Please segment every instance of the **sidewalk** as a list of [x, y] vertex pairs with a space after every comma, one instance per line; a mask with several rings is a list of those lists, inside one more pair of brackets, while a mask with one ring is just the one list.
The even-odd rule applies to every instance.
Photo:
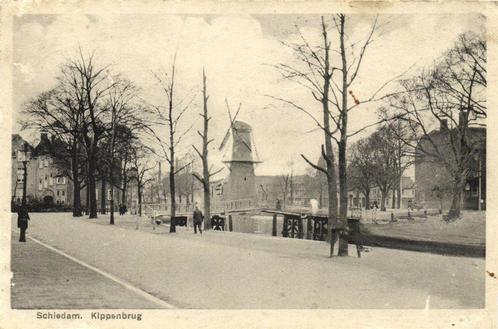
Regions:
[[158, 305], [126, 289], [121, 285], [39, 244], [28, 238], [26, 243], [18, 242], [19, 236], [16, 231], [12, 236], [11, 249], [11, 267], [13, 274], [11, 282], [11, 308], [16, 309], [88, 309], [111, 308], [136, 309], [159, 308]]

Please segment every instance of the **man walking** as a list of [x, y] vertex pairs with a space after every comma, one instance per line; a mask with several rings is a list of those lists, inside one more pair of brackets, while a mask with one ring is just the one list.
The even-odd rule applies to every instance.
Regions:
[[200, 234], [202, 234], [202, 227], [203, 215], [201, 211], [199, 210], [198, 206], [195, 206], [195, 209], [193, 215], [194, 233], [197, 234], [197, 226], [199, 229]]
[[21, 206], [18, 211], [18, 228], [20, 228], [20, 235], [19, 242], [26, 242], [25, 234], [28, 227], [28, 220], [30, 219], [29, 216], [26, 206]]

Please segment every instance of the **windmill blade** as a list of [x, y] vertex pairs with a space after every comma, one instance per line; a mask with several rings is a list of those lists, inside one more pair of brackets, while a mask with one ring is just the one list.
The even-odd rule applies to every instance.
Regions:
[[240, 111], [242, 104], [241, 102], [240, 102], [237, 110], [233, 118], [233, 120], [231, 118], [232, 125], [234, 121], [235, 122], [236, 119]]
[[258, 161], [260, 161], [259, 155], [257, 149], [254, 137], [255, 136], [251, 135], [251, 141], [254, 148], [254, 153], [255, 151], [254, 155], [253, 160]]
[[221, 151], [225, 146], [228, 141], [230, 136], [230, 132], [232, 127], [229, 127], [227, 130], [225, 135], [219, 147], [219, 151]]
[[226, 105], [229, 118], [230, 124], [230, 128], [232, 127], [233, 123], [233, 122], [232, 118], [229, 104], [227, 98], [225, 98], [225, 105]]

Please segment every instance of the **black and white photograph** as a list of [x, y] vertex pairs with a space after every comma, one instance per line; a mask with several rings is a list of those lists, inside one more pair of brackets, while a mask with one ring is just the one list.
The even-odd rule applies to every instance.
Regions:
[[[17, 11], [11, 18], [10, 104], [4, 163], [7, 171], [4, 180], [6, 236], [10, 267], [7, 309], [18, 312], [29, 311], [30, 327], [49, 328], [47, 320], [68, 328], [82, 320], [89, 328], [153, 321], [148, 311], [172, 312], [186, 310], [277, 310], [340, 311], [407, 310], [420, 315], [443, 310], [496, 310], [496, 295], [489, 306], [486, 288], [496, 284], [496, 276], [486, 257], [486, 224], [495, 219], [486, 211], [492, 183], [487, 184], [488, 168], [487, 148], [488, 109], [487, 73], [490, 42], [496, 46], [496, 35], [487, 30], [492, 20], [481, 7], [467, 11], [418, 11], [346, 10], [323, 5], [322, 12], [238, 11], [147, 12]], [[439, 328], [495, 328], [495, 314], [489, 322], [462, 322], [458, 317], [443, 323]], [[375, 328], [391, 328], [387, 322]]]

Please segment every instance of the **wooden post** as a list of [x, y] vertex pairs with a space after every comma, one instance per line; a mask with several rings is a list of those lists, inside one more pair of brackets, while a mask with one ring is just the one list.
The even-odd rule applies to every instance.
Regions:
[[283, 225], [282, 236], [284, 237], [288, 237], [288, 220], [289, 220], [287, 215], [284, 215]]
[[229, 231], [232, 232], [233, 230], [233, 226], [232, 215], [228, 215], [229, 227]]
[[307, 219], [307, 224], [306, 239], [310, 240], [312, 236], [312, 224], [311, 220], [312, 220], [310, 216], [308, 216]]
[[273, 215], [272, 226], [272, 236], [277, 236], [277, 214], [275, 214]]
[[290, 232], [291, 238], [294, 238], [295, 237], [295, 233], [296, 219], [297, 218], [293, 217], [291, 218], [290, 219]]
[[303, 226], [303, 218], [301, 215], [298, 219], [298, 234], [297, 236], [299, 239], [303, 239], [304, 235]]

